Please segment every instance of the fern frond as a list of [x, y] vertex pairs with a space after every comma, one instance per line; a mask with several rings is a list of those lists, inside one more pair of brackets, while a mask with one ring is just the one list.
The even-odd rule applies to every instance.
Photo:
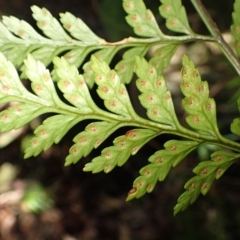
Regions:
[[219, 179], [228, 168], [240, 157], [239, 152], [238, 154], [220, 151], [211, 154], [211, 161], [205, 161], [201, 162], [198, 166], [193, 169], [193, 172], [198, 175], [192, 178], [186, 183], [184, 187], [187, 190], [179, 197], [178, 202], [174, 209], [174, 215], [181, 211], [183, 211], [191, 204], [195, 201], [200, 194], [205, 195], [209, 190], [214, 180], [215, 179]]

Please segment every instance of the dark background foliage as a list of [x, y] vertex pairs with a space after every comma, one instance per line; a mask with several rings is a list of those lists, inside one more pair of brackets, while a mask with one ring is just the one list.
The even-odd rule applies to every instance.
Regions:
[[[0, 150], [0, 163], [3, 165], [1, 175], [7, 166], [14, 171], [13, 177], [8, 181], [0, 182], [0, 239], [7, 240], [78, 240], [110, 240], [114, 239], [127, 240], [190, 239], [221, 240], [240, 239], [239, 176], [239, 164], [237, 163], [227, 171], [225, 175], [213, 185], [207, 196], [199, 198], [195, 204], [175, 217], [172, 210], [179, 196], [183, 191], [184, 183], [193, 175], [192, 170], [199, 160], [209, 153], [207, 147], [191, 154], [179, 166], [174, 169], [163, 183], [158, 183], [153, 193], [147, 195], [140, 199], [125, 203], [126, 196], [138, 174], [138, 170], [147, 163], [148, 157], [163, 146], [164, 142], [172, 136], [162, 136], [147, 144], [137, 155], [133, 157], [121, 168], [117, 168], [107, 175], [103, 173], [93, 175], [82, 171], [84, 164], [100, 153], [100, 150], [95, 151], [89, 156], [73, 166], [63, 167], [64, 160], [72, 143], [72, 138], [78, 133], [79, 129], [84, 129], [87, 122], [83, 122], [75, 128], [57, 145], [33, 159], [23, 160], [21, 145], [27, 134], [31, 133], [31, 126], [23, 131], [19, 138]], [[25, 20], [34, 25], [31, 15], [30, 6], [35, 5], [47, 8], [56, 18], [60, 12], [68, 11], [81, 18], [100, 36], [110, 41], [118, 40], [133, 34], [131, 29], [127, 25], [124, 20], [125, 15], [121, 7], [121, 1], [103, 0], [67, 0], [50, 1], [44, 0], [0, 0], [0, 15], [11, 15]], [[205, 79], [210, 82], [211, 92], [219, 103], [218, 108], [218, 119], [222, 132], [229, 134], [229, 123], [237, 113], [236, 105], [228, 102], [233, 92], [226, 92], [226, 85], [236, 74], [224, 58], [217, 52], [208, 47], [203, 61], [199, 61], [200, 69]], [[202, 0], [223, 33], [229, 31], [233, 1], [217, 0], [207, 1]], [[207, 31], [196, 13], [189, 0], [184, 0], [183, 3], [186, 7], [192, 26], [196, 32], [207, 34]], [[155, 14], [160, 26], [166, 31], [163, 20], [158, 13], [159, 0], [145, 0], [146, 4]], [[195, 56], [207, 47], [202, 43], [189, 45], [184, 48], [190, 55]], [[101, 147], [111, 145], [114, 135]], [[174, 70], [178, 75], [181, 68], [178, 62]], [[184, 119], [184, 113], [179, 109], [179, 117]], [[180, 99], [181, 95], [176, 91], [175, 98]], [[17, 200], [23, 193], [24, 199]], [[122, 129], [118, 134], [125, 134]], [[0, 139], [6, 136], [0, 135]], [[11, 201], [11, 195], [15, 201]]]

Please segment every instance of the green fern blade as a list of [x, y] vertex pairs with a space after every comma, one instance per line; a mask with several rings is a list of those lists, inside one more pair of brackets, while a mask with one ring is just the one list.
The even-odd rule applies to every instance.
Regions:
[[144, 107], [147, 109], [147, 114], [150, 119], [161, 123], [173, 125], [175, 128], [178, 123], [177, 117], [176, 117], [174, 108], [171, 96], [171, 93], [167, 89], [165, 80], [162, 76], [158, 76], [156, 68], [154, 67], [142, 58], [136, 57], [136, 67], [135, 71], [138, 77], [137, 84], [138, 89], [142, 93], [139, 98], [142, 105]]
[[74, 38], [79, 40], [83, 42], [83, 43], [87, 45], [91, 45], [96, 44], [96, 45], [101, 44], [106, 42], [93, 33], [90, 29], [81, 19], [77, 18], [72, 14], [68, 12], [64, 13], [66, 14], [60, 14], [60, 20], [62, 23], [64, 27]]
[[[94, 56], [98, 58], [100, 60], [104, 61], [108, 64], [110, 63], [114, 55], [118, 49], [118, 47], [112, 46], [100, 50], [94, 53]], [[92, 61], [88, 61], [90, 62], [86, 62], [83, 67], [84, 71], [84, 74], [83, 74], [85, 81], [91, 90], [95, 82], [95, 74], [92, 69]]]
[[133, 27], [135, 33], [140, 36], [149, 37], [162, 37], [164, 36], [160, 29], [159, 28], [157, 23], [152, 13], [149, 9], [145, 9], [147, 8], [142, 0], [123, 0], [123, 7], [125, 11], [129, 14], [126, 18], [126, 22], [127, 21], [129, 25]]
[[81, 117], [62, 115], [57, 115], [47, 118], [43, 123], [43, 124], [36, 128], [35, 132], [34, 130], [35, 137], [30, 140], [30, 142], [29, 146], [25, 149], [25, 153], [24, 158], [28, 158], [32, 156], [36, 156], [40, 154], [41, 152], [46, 150], [54, 143], [58, 143], [67, 132], [78, 122], [82, 120], [82, 118]]
[[214, 180], [215, 179], [219, 179], [223, 174], [240, 156], [240, 154], [232, 153], [230, 152], [218, 151], [211, 154], [211, 161], [205, 161], [201, 162], [194, 168], [193, 172], [198, 175], [192, 178], [186, 183], [184, 187], [187, 191], [180, 196], [177, 204], [174, 209], [174, 214], [184, 210], [191, 204], [196, 200], [200, 193], [204, 195], [208, 192]]
[[154, 131], [145, 129], [134, 129], [129, 131], [123, 136], [118, 137], [114, 141], [114, 146], [106, 147], [102, 152], [101, 156], [94, 158], [91, 162], [86, 164], [83, 170], [86, 171], [91, 171], [94, 173], [102, 171], [106, 173], [110, 172], [115, 166], [122, 166], [128, 159], [131, 155], [135, 155], [141, 148], [143, 146], [150, 140], [158, 134]]
[[89, 124], [86, 128], [84, 132], [79, 133], [74, 139], [75, 144], [70, 148], [69, 153], [65, 161], [65, 166], [67, 166], [73, 163], [77, 163], [82, 157], [86, 157], [93, 149], [94, 148], [96, 148], [104, 141], [115, 131], [119, 128], [118, 123], [106, 122], [96, 122]]
[[96, 106], [93, 101], [90, 94], [87, 86], [82, 75], [79, 75], [79, 73], [77, 69], [74, 65], [70, 65], [66, 59], [62, 57], [61, 59], [59, 58], [55, 58], [54, 61], [55, 71], [58, 76], [59, 81], [58, 82], [58, 86], [60, 90], [64, 93], [64, 97], [71, 103], [76, 107], [77, 107], [80, 114], [82, 114], [93, 113], [95, 109], [96, 111]]
[[137, 116], [133, 108], [126, 88], [124, 84], [122, 84], [120, 78], [115, 71], [110, 69], [108, 65], [104, 62], [100, 60], [93, 55], [91, 59], [92, 63], [91, 67], [95, 74], [95, 81], [98, 86], [97, 93], [104, 101], [106, 108], [112, 112], [117, 114], [122, 115], [128, 118], [133, 118], [137, 117]]
[[146, 52], [148, 49], [148, 47], [135, 47], [128, 50], [123, 54], [123, 58], [115, 67], [115, 69], [120, 78], [122, 83], [125, 84], [131, 83], [130, 82], [132, 78], [135, 66], [136, 55], [137, 56], [144, 56]]
[[37, 104], [32, 105], [29, 103], [25, 104], [23, 103], [21, 104], [17, 104], [5, 110], [0, 113], [0, 132], [2, 132], [9, 131], [13, 129], [17, 129], [23, 126], [28, 123], [35, 118], [49, 111], [45, 108], [41, 108], [41, 106]]
[[43, 31], [45, 35], [49, 37], [49, 38], [58, 42], [65, 42], [70, 43], [73, 41], [71, 37], [68, 35], [66, 33], [60, 24], [51, 14], [46, 8], [42, 8], [42, 9], [36, 6], [32, 6], [31, 9], [33, 13], [32, 15], [37, 22], [37, 26]]
[[177, 49], [179, 45], [177, 44], [169, 44], [160, 47], [155, 50], [152, 57], [149, 62], [150, 62], [150, 64], [156, 68], [158, 76], [159, 75], [163, 75], [163, 71], [166, 69], [169, 64], [172, 57]]
[[132, 191], [131, 189], [128, 195], [127, 200], [128, 201], [134, 198], [139, 198], [147, 192], [152, 192], [158, 180], [159, 181], [163, 181], [166, 177], [170, 171], [171, 167], [174, 167], [188, 155], [192, 151], [200, 144], [194, 141], [170, 140], [164, 144], [165, 150], [160, 150], [153, 154], [149, 159], [151, 163], [144, 167], [140, 171], [140, 176], [134, 181]]
[[175, 32], [177, 32], [189, 34], [193, 34], [193, 32], [190, 27], [188, 21], [186, 12], [184, 7], [181, 2], [181, 0], [161, 0], [162, 4], [159, 8], [159, 11], [161, 15], [162, 16], [167, 20], [166, 24], [167, 28]]
[[209, 91], [207, 82], [202, 82], [198, 71], [195, 67], [193, 62], [186, 56], [184, 56], [182, 62], [183, 62], [182, 77], [183, 80], [181, 84], [181, 90], [185, 97], [186, 98], [182, 101], [184, 109], [187, 111], [188, 115], [186, 119], [187, 123], [194, 129], [212, 135], [216, 137], [220, 135], [217, 125], [216, 116], [216, 110], [215, 101], [209, 97]]

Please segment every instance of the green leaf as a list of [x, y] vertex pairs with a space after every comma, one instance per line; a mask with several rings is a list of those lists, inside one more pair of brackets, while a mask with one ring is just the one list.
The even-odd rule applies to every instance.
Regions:
[[154, 16], [153, 16], [152, 12], [148, 9], [146, 9], [146, 7], [143, 1], [141, 0], [123, 0], [123, 7], [125, 11], [129, 14], [126, 18], [126, 22], [127, 21], [129, 25], [133, 27], [135, 33], [140, 36], [149, 37], [162, 37], [164, 36], [160, 29], [159, 28]]
[[37, 25], [44, 33], [47, 36], [51, 39], [56, 41], [57, 42], [67, 42], [71, 43], [74, 41], [64, 30], [60, 24], [52, 15], [46, 8], [40, 8], [36, 6], [32, 6], [31, 8], [32, 10], [34, 19], [37, 21]]
[[17, 104], [0, 113], [0, 132], [2, 132], [9, 131], [13, 129], [17, 129], [23, 126], [35, 118], [42, 114], [47, 112], [46, 109], [42, 108], [38, 105], [31, 105], [30, 103], [26, 104], [22, 103], [23, 104]]
[[46, 104], [48, 103], [44, 100], [40, 99], [36, 96], [27, 91], [26, 89], [19, 78], [18, 74], [15, 68], [11, 62], [7, 60], [5, 56], [1, 53], [0, 54], [0, 90], [1, 88], [0, 95], [0, 103], [3, 103], [11, 101], [17, 101], [21, 98], [23, 102], [24, 100], [25, 99], [32, 100], [30, 101], [35, 102], [38, 104]]
[[91, 59], [92, 63], [91, 67], [95, 74], [95, 81], [98, 86], [97, 92], [100, 97], [104, 100], [104, 103], [107, 109], [114, 113], [124, 116], [128, 118], [133, 118], [137, 116], [133, 108], [132, 107], [128, 94], [127, 90], [124, 84], [122, 84], [119, 77], [115, 71], [110, 69], [106, 62], [104, 62], [100, 60], [93, 55]]
[[75, 143], [70, 149], [69, 151], [69, 155], [67, 157], [65, 162], [65, 166], [78, 162], [82, 157], [86, 157], [93, 149], [94, 148], [96, 148], [106, 139], [119, 127], [118, 123], [106, 122], [93, 122], [86, 127], [85, 131], [80, 133], [73, 139]]
[[192, 128], [204, 133], [209, 134], [215, 136], [219, 136], [219, 131], [217, 126], [216, 115], [216, 110], [215, 101], [211, 98], [209, 98], [209, 94], [208, 83], [205, 81], [203, 82], [198, 71], [195, 67], [193, 61], [186, 56], [184, 56], [182, 62], [183, 60], [182, 77], [181, 90], [185, 97], [183, 101], [183, 106], [189, 115], [187, 116], [186, 121]]
[[30, 39], [33, 40], [47, 44], [51, 44], [52, 42], [52, 41], [48, 39], [43, 37], [35, 31], [35, 29], [29, 24], [25, 21], [24, 20], [20, 20], [17, 18], [12, 16], [10, 17], [3, 16], [3, 20], [2, 21], [7, 28], [9, 30], [17, 36], [27, 41], [28, 40]]
[[158, 75], [162, 75], [164, 70], [165, 69], [166, 69], [169, 64], [171, 59], [179, 45], [177, 44], [169, 44], [160, 47], [155, 50], [151, 59], [150, 60], [150, 64], [154, 66], [156, 68], [157, 72]]
[[231, 26], [231, 32], [234, 38], [235, 42], [235, 48], [237, 52], [238, 56], [240, 56], [240, 2], [239, 0], [235, 0], [234, 6], [234, 12], [232, 13], [233, 23]]
[[164, 144], [165, 149], [158, 151], [148, 159], [151, 163], [142, 168], [140, 171], [141, 176], [140, 176], [134, 181], [133, 186], [128, 195], [127, 201], [135, 198], [139, 198], [143, 196], [147, 191], [148, 193], [152, 192], [158, 180], [159, 181], [163, 181], [166, 177], [172, 167], [174, 167], [182, 160], [192, 151], [197, 147], [199, 143], [194, 141], [188, 141], [170, 140]]
[[192, 178], [186, 183], [184, 187], [187, 190], [179, 197], [178, 202], [174, 209], [175, 216], [178, 212], [183, 211], [191, 204], [196, 200], [200, 193], [204, 195], [208, 192], [214, 180], [215, 179], [219, 179], [223, 174], [240, 156], [240, 154], [232, 153], [230, 152], [218, 151], [211, 154], [211, 161], [204, 161], [199, 163], [198, 166], [193, 169], [193, 172], [198, 175]]
[[[94, 53], [95, 56], [100, 60], [104, 61], [108, 64], [110, 63], [113, 57], [117, 50], [117, 47], [108, 47], [103, 49], [102, 49]], [[83, 74], [85, 81], [89, 87], [90, 88], [92, 88], [95, 82], [95, 75], [91, 67], [92, 63], [91, 61], [87, 62], [86, 62], [83, 67], [84, 71], [84, 74]]]
[[91, 171], [95, 173], [102, 171], [106, 173], [110, 172], [115, 166], [122, 166], [128, 159], [131, 155], [135, 155], [140, 149], [144, 145], [152, 138], [159, 134], [154, 131], [146, 129], [134, 129], [129, 131], [124, 135], [119, 137], [114, 140], [114, 146], [106, 147], [102, 152], [101, 156], [94, 158], [91, 162], [86, 164], [83, 170], [86, 171]]
[[62, 57], [61, 59], [57, 57], [53, 60], [54, 64], [56, 73], [57, 74], [59, 79], [58, 84], [59, 89], [64, 93], [64, 97], [72, 104], [76, 107], [78, 108], [79, 113], [84, 114], [94, 113], [93, 112], [95, 108], [96, 110], [96, 106], [93, 101], [90, 94], [86, 84], [82, 75], [79, 75], [79, 73], [77, 69], [74, 65], [70, 65], [66, 59]]
[[160, 0], [162, 4], [159, 8], [160, 14], [167, 20], [166, 24], [167, 28], [175, 32], [177, 32], [189, 34], [193, 34], [193, 32], [190, 27], [188, 21], [185, 9], [181, 2], [181, 0]]
[[135, 65], [136, 56], [142, 56], [146, 54], [147, 48], [145, 47], [135, 47], [126, 51], [123, 55], [123, 59], [120, 61], [118, 63], [115, 67], [115, 69], [120, 78], [122, 83], [126, 84], [130, 83], [130, 82], [132, 78]]
[[151, 120], [155, 121], [169, 125], [170, 124], [175, 127], [179, 123], [176, 117], [174, 108], [171, 96], [171, 93], [167, 90], [166, 83], [163, 77], [157, 75], [157, 71], [155, 67], [148, 63], [145, 59], [137, 57], [136, 60], [136, 67], [135, 71], [138, 77], [137, 84], [138, 89], [142, 93], [139, 97], [141, 103], [147, 110], [147, 115]]
[[78, 122], [82, 120], [82, 118], [81, 117], [62, 115], [57, 115], [48, 118], [44, 121], [42, 125], [41, 125], [35, 129], [34, 133], [36, 136], [30, 140], [30, 144], [29, 145], [27, 149], [26, 147], [24, 158], [28, 158], [32, 156], [36, 156], [43, 151], [47, 150], [53, 143], [58, 143], [67, 132]]
[[85, 44], [88, 45], [97, 44], [101, 44], [105, 42], [104, 40], [100, 38], [91, 31], [90, 29], [81, 19], [77, 18], [72, 14], [68, 12], [64, 13], [66, 14], [60, 14], [60, 20], [62, 23], [65, 29], [75, 38], [81, 41]]

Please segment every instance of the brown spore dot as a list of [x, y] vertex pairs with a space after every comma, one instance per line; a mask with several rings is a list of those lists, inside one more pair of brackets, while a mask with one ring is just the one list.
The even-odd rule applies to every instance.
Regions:
[[163, 158], [162, 157], [158, 157], [160, 158], [157, 158], [155, 162], [157, 163], [155, 164], [159, 164], [158, 165], [162, 163], [163, 162]]
[[2, 91], [5, 93], [9, 92], [10, 89], [9, 86], [5, 85], [2, 85]]
[[200, 173], [202, 174], [200, 175], [206, 175], [208, 173], [208, 169], [207, 168], [203, 168]]
[[204, 87], [203, 83], [202, 85], [201, 83], [199, 86], [199, 91], [202, 92], [205, 90]]
[[171, 26], [175, 26], [176, 24], [176, 20], [172, 19], [169, 21], [169, 25]]
[[116, 78], [116, 73], [114, 72], [113, 71], [110, 75], [110, 79], [113, 80]]
[[146, 14], [146, 19], [151, 21], [152, 19], [152, 15], [149, 13]]
[[126, 133], [126, 138], [135, 138], [137, 136], [137, 132], [135, 130], [131, 130]]
[[218, 155], [218, 157], [217, 155], [214, 159], [215, 162], [220, 162], [222, 158], [222, 157]]
[[77, 147], [72, 147], [70, 150], [71, 155], [72, 154], [76, 154], [78, 150]]
[[41, 92], [43, 90], [42, 85], [37, 85], [36, 84], [35, 89], [37, 92]]
[[132, 195], [136, 193], [137, 192], [137, 188], [135, 187], [133, 187], [128, 193], [128, 195]]
[[124, 65], [120, 65], [119, 69], [122, 71], [124, 71], [126, 68], [126, 66]]
[[25, 32], [26, 31], [20, 30], [19, 29], [18, 34], [21, 38], [22, 37], [24, 36]]
[[72, 26], [70, 25], [72, 24], [66, 24], [65, 27], [67, 30], [70, 30]]
[[43, 28], [47, 25], [46, 22], [42, 21], [38, 23], [39, 27], [42, 28]]
[[190, 98], [187, 100], [187, 104], [190, 106], [194, 104], [192, 103], [194, 103], [192, 98]]
[[109, 105], [113, 108], [115, 108], [117, 105], [116, 101], [110, 101], [110, 104]]
[[110, 158], [111, 156], [111, 152], [105, 152], [104, 155], [105, 158]]
[[76, 103], [78, 100], [78, 96], [74, 95], [71, 96], [71, 101]]
[[162, 80], [160, 79], [159, 78], [156, 82], [157, 86], [159, 86], [159, 88], [162, 84]]
[[4, 77], [6, 75], [2, 72], [0, 72], [0, 77]]
[[147, 186], [147, 190], [148, 192], [152, 191], [153, 187], [152, 184], [148, 184]]
[[207, 189], [207, 183], [203, 183], [201, 187], [202, 191], [203, 190]]
[[103, 80], [103, 76], [101, 75], [97, 75], [96, 78], [97, 81], [102, 81]]
[[100, 141], [99, 139], [95, 141], [95, 146], [99, 146], [101, 143], [101, 139]]
[[67, 88], [69, 87], [71, 83], [69, 82], [71, 81], [65, 80], [63, 82], [64, 87]]
[[198, 123], [200, 120], [198, 116], [193, 116], [193, 121], [196, 123]]
[[137, 14], [133, 14], [131, 17], [132, 20], [134, 21], [138, 21], [139, 20], [139, 16]]
[[188, 72], [186, 68], [184, 67], [183, 66], [182, 73], [183, 75], [187, 75]]
[[32, 142], [33, 147], [34, 146], [38, 145], [38, 142], [35, 138]]
[[147, 81], [145, 80], [140, 80], [140, 84], [143, 88], [145, 86]]
[[148, 169], [144, 171], [144, 175], [147, 175], [145, 176], [150, 175], [151, 171]]
[[189, 89], [190, 87], [190, 83], [188, 82], [184, 82], [183, 85], [185, 89]]
[[177, 146], [176, 145], [172, 145], [170, 148], [171, 151], [176, 151], [177, 150]]
[[209, 112], [212, 108], [212, 105], [209, 103], [206, 104], [206, 108]]
[[120, 87], [119, 92], [122, 96], [127, 94], [126, 93], [126, 92], [125, 88], [121, 88]]
[[217, 176], [222, 174], [223, 170], [222, 169], [218, 169], [216, 173]]
[[237, 25], [234, 29], [234, 31], [237, 35], [240, 31], [240, 29]]
[[7, 113], [3, 113], [5, 114], [2, 114], [2, 120], [4, 121], [8, 120], [9, 117]]
[[97, 127], [95, 126], [91, 126], [90, 129], [91, 132], [93, 133], [97, 132]]
[[152, 75], [154, 74], [154, 69], [153, 68], [149, 68], [148, 71], [149, 74]]
[[194, 190], [195, 188], [195, 184], [193, 183], [191, 183], [188, 189], [190, 190]]
[[171, 10], [171, 7], [169, 5], [165, 5], [163, 8], [163, 11], [167, 13]]
[[83, 144], [87, 142], [87, 141], [86, 137], [81, 137], [78, 141], [78, 142]]
[[120, 143], [119, 141], [117, 145], [120, 147], [124, 147], [125, 146], [125, 142], [124, 141], [120, 141]]
[[103, 91], [106, 95], [107, 94], [109, 90], [108, 87], [104, 86], [102, 88], [102, 93]]
[[45, 82], [49, 82], [51, 78], [50, 78], [49, 74], [45, 74], [43, 77], [43, 79]]
[[142, 181], [138, 181], [136, 184], [137, 188], [141, 187], [143, 185]]
[[199, 75], [199, 72], [196, 70], [193, 71], [193, 76], [196, 77], [200, 76]]
[[47, 131], [46, 130], [42, 130], [41, 132], [40, 130], [40, 135], [44, 137], [45, 136], [47, 135]]
[[78, 86], [81, 87], [84, 85], [84, 81], [82, 80], [78, 80]]
[[134, 147], [132, 150], [132, 154], [136, 153], [138, 151], [138, 147]]
[[158, 114], [158, 110], [156, 109], [152, 109], [151, 111], [153, 115], [157, 116]]
[[151, 102], [155, 99], [154, 98], [152, 95], [148, 95], [147, 98], [148, 101]]
[[108, 164], [104, 167], [104, 171], [107, 172], [110, 170], [110, 166]]

